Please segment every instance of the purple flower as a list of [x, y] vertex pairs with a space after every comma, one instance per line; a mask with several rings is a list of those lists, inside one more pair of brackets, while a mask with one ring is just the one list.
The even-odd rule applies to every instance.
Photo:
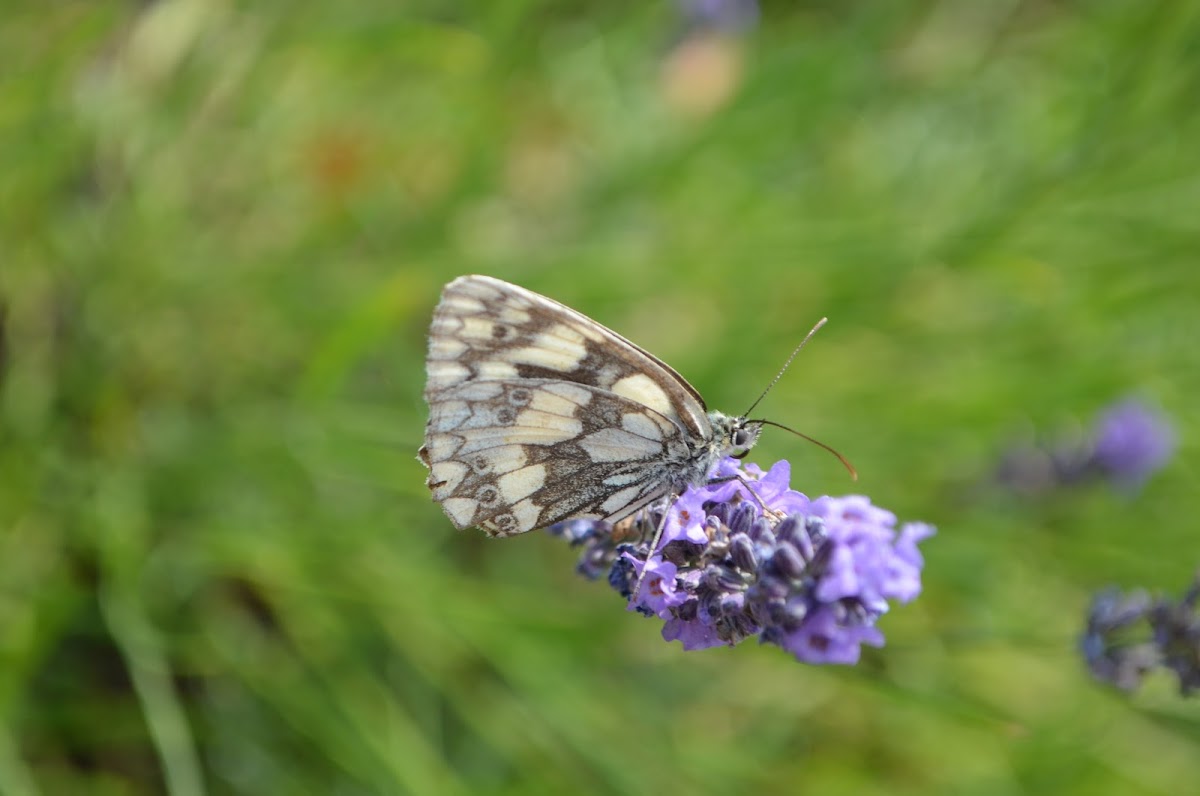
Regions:
[[668, 512], [666, 523], [659, 549], [674, 541], [684, 541], [698, 545], [706, 545], [709, 540], [704, 528], [704, 521], [706, 514], [703, 507], [706, 497], [701, 490], [689, 490], [673, 503]]
[[656, 557], [650, 558], [648, 562], [638, 559], [626, 552], [622, 557], [629, 561], [639, 576], [644, 568], [646, 572], [641, 591], [641, 603], [648, 611], [663, 618], [669, 618], [669, 609], [679, 605], [686, 601], [688, 595], [680, 587], [676, 579], [677, 568], [675, 564]]
[[1177, 442], [1174, 430], [1165, 418], [1137, 399], [1128, 399], [1110, 408], [1097, 421], [1092, 459], [1096, 466], [1117, 484], [1129, 488], [1138, 488], [1154, 473], [1163, 467], [1173, 454]]
[[824, 518], [830, 539], [829, 577], [820, 585], [822, 599], [830, 602], [849, 596], [855, 597], [875, 611], [886, 612], [889, 598], [907, 602], [920, 592], [920, 571], [924, 561], [915, 544], [933, 534], [932, 527], [922, 523], [908, 524], [902, 527], [899, 539], [893, 545], [895, 516], [892, 512], [871, 505], [869, 499], [863, 496], [850, 496], [843, 498], [822, 497], [811, 505], [813, 513]]
[[1097, 679], [1127, 691], [1136, 689], [1150, 672], [1159, 668], [1170, 670], [1177, 678], [1181, 694], [1186, 696], [1200, 688], [1200, 612], [1197, 605], [1200, 600], [1200, 572], [1189, 589], [1179, 601], [1165, 597], [1151, 598], [1143, 589], [1124, 594], [1112, 587], [1095, 595], [1089, 611], [1086, 628], [1079, 644], [1089, 669]]
[[1173, 672], [1178, 679], [1181, 693], [1186, 696], [1200, 688], [1200, 614], [1197, 610], [1197, 602], [1200, 597], [1200, 578], [1198, 578], [1184, 598], [1178, 601], [1160, 600], [1151, 612], [1149, 619], [1153, 632], [1153, 641], [1161, 657], [1162, 665]]
[[677, 618], [670, 618], [664, 625], [662, 636], [666, 641], [680, 640], [685, 651], [693, 651], [727, 644], [721, 639], [712, 625], [704, 623], [698, 619], [684, 620]]
[[921, 590], [920, 573], [923, 567], [924, 559], [917, 547], [918, 543], [935, 534], [934, 527], [925, 523], [916, 522], [904, 524], [901, 529], [900, 537], [893, 548], [894, 554], [881, 569], [886, 584], [882, 589], [900, 603], [907, 603], [916, 597]]
[[1045, 493], [1057, 487], [1074, 485], [1105, 478], [1120, 488], [1135, 492], [1152, 475], [1164, 466], [1173, 454], [1177, 441], [1173, 428], [1166, 418], [1138, 399], [1127, 399], [1112, 406], [1098, 417], [1090, 434], [1063, 435], [1049, 442], [1029, 443], [1010, 449], [1002, 456], [996, 475], [998, 481], [1015, 491], [1026, 493]]
[[753, 27], [759, 19], [759, 10], [757, 0], [676, 0], [681, 15], [690, 27], [703, 28], [729, 33], [739, 33]]
[[[754, 636], [792, 652], [801, 661], [816, 663], [856, 663], [863, 643], [881, 647], [884, 638], [874, 624], [888, 609], [890, 600], [909, 601], [919, 593], [923, 559], [916, 545], [933, 534], [933, 527], [916, 522], [895, 530], [896, 517], [862, 496], [809, 498], [790, 488], [790, 466], [783, 460], [766, 472], [751, 464], [742, 469], [734, 459], [720, 461], [709, 484], [687, 490], [667, 510], [662, 543], [651, 552], [649, 541], [664, 515], [662, 509], [650, 510], [616, 524], [594, 523], [585, 528], [567, 523], [558, 532], [584, 547], [579, 572], [597, 578], [609, 564], [609, 582], [641, 613], [664, 619], [663, 639], [681, 641], [686, 651], [733, 644]], [[648, 572], [636, 597], [631, 592], [643, 567]]]
[[[790, 489], [790, 463], [785, 460], [779, 460], [767, 473], [762, 474], [760, 468], [752, 464], [746, 466], [747, 473], [759, 479], [755, 482], [755, 491], [764, 504], [770, 506], [772, 510], [787, 514], [803, 513], [809, 509], [810, 501], [803, 493]], [[747, 499], [753, 499], [751, 495], [746, 495]], [[741, 486], [741, 482], [734, 481]]]
[[820, 608], [795, 630], [783, 636], [777, 643], [805, 663], [857, 664], [860, 656], [860, 645], [865, 643], [877, 647], [883, 646], [884, 640], [882, 633], [877, 628], [867, 625], [846, 625], [839, 620], [833, 607], [827, 605]]

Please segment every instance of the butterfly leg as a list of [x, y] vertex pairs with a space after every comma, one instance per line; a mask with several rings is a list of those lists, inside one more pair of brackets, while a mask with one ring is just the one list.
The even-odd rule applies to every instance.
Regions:
[[708, 485], [724, 483], [735, 480], [740, 482], [758, 505], [763, 513], [777, 514], [773, 510], [768, 507], [758, 495], [751, 484], [754, 484], [739, 473], [735, 474], [718, 478], [710, 479], [707, 483]]
[[647, 558], [635, 582], [630, 599], [630, 606], [637, 604], [642, 584], [649, 566], [650, 559], [654, 557], [663, 534], [670, 512], [671, 502], [679, 496], [673, 496], [666, 502], [661, 519], [658, 523], [647, 554]]
[[[636, 605], [640, 594], [640, 590], [651, 558], [656, 554], [658, 546], [661, 540], [670, 511], [671, 502], [679, 496], [673, 496], [664, 507], [662, 519], [658, 523], [651, 541], [647, 559], [635, 582], [630, 599], [630, 605]], [[743, 485], [764, 514], [779, 514], [768, 507], [753, 488], [753, 483], [739, 473], [732, 475], [711, 479], [707, 483], [711, 485], [736, 480]]]
[[758, 505], [763, 514], [775, 514], [779, 513], [768, 507], [754, 489], [751, 481], [747, 480], [744, 476], [739, 473], [732, 476], [740, 481]]

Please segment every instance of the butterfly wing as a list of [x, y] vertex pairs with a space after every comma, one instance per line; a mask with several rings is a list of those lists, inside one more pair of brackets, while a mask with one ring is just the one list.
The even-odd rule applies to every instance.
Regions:
[[486, 276], [464, 276], [446, 286], [431, 325], [425, 396], [431, 411], [421, 458], [430, 469], [427, 485], [457, 527], [479, 526], [491, 535], [506, 536], [546, 526], [568, 518], [620, 519], [676, 487], [682, 472], [688, 471], [692, 443], [707, 441], [713, 433], [702, 398], [678, 373], [649, 353], [578, 312], [528, 290]]
[[458, 278], [446, 286], [431, 325], [425, 397], [432, 407], [443, 390], [478, 379], [542, 379], [559, 380], [604, 389], [643, 405], [679, 424], [687, 435], [703, 440], [712, 434], [703, 399], [676, 371], [648, 352], [591, 319], [551, 299], [491, 277], [473, 275]]
[[476, 525], [492, 536], [507, 536], [543, 527], [568, 518], [620, 519], [664, 494], [672, 485], [671, 475], [688, 461], [690, 450], [677, 423], [642, 404], [606, 390], [555, 379], [509, 378], [473, 380], [442, 389], [431, 403], [431, 414], [420, 458], [431, 469], [427, 485], [458, 529]]

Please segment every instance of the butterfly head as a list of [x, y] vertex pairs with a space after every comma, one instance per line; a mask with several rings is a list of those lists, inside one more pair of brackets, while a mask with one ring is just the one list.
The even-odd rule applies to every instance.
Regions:
[[762, 429], [762, 422], [755, 420], [748, 420], [743, 417], [728, 416], [718, 412], [710, 412], [709, 419], [714, 431], [713, 438], [719, 450], [718, 457], [723, 458], [729, 456], [739, 459], [745, 457], [758, 440]]

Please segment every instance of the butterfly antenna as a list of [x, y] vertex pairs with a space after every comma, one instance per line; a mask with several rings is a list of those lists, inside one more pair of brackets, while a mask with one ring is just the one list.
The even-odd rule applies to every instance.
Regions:
[[799, 352], [808, 342], [819, 329], [827, 322], [828, 318], [821, 318], [793, 351], [777, 374], [760, 395], [753, 403], [750, 408], [743, 413], [742, 417], [747, 417], [757, 406], [782, 377]]
[[858, 476], [856, 470], [850, 462], [838, 451], [830, 446], [796, 430], [782, 424], [773, 421], [762, 419], [764, 420], [748, 420], [747, 423], [753, 423], [777, 427], [794, 434], [822, 448], [837, 457], [850, 474], [853, 480], [857, 480]]

